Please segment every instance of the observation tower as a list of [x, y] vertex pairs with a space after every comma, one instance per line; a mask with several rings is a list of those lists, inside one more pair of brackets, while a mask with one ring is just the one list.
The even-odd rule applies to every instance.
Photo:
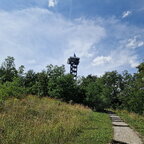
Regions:
[[80, 60], [80, 58], [76, 57], [75, 53], [74, 56], [69, 58], [68, 59], [67, 63], [70, 64], [70, 74], [74, 75], [75, 80], [77, 77], [77, 73], [78, 67]]

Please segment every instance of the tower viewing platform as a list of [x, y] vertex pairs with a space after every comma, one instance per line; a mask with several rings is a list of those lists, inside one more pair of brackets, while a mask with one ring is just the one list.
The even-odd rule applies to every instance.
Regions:
[[70, 64], [70, 74], [74, 75], [74, 78], [77, 78], [77, 73], [79, 62], [80, 62], [80, 58], [76, 57], [75, 53], [74, 56], [69, 58], [68, 59], [67, 63]]

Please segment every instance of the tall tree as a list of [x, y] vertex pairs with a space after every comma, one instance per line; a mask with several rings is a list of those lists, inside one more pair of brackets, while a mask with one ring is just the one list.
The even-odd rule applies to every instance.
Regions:
[[0, 80], [3, 84], [4, 83], [7, 81], [13, 81], [14, 77], [17, 77], [17, 69], [16, 71], [14, 60], [16, 60], [12, 57], [8, 56], [2, 64], [0, 68]]
[[123, 84], [122, 83], [122, 76], [120, 74], [119, 75], [117, 71], [113, 71], [111, 72], [107, 72], [102, 76], [103, 82], [103, 83], [109, 90], [109, 95], [111, 102], [111, 106], [114, 108], [116, 108], [121, 105], [121, 102], [118, 96], [120, 95], [118, 95], [122, 89]]
[[27, 93], [30, 94], [37, 94], [37, 89], [35, 85], [36, 83], [37, 78], [36, 73], [32, 70], [30, 70], [25, 74], [24, 83], [25, 88], [27, 88]]
[[49, 65], [45, 68], [47, 68], [47, 74], [49, 78], [51, 78], [56, 79], [56, 78], [61, 76], [64, 75], [65, 70], [65, 66], [64, 65], [60, 66], [55, 65], [57, 66], [53, 66], [52, 64], [50, 65]]
[[38, 91], [38, 96], [48, 96], [48, 76], [46, 72], [46, 71], [43, 70], [42, 72], [38, 73], [37, 74], [37, 83], [36, 83]]

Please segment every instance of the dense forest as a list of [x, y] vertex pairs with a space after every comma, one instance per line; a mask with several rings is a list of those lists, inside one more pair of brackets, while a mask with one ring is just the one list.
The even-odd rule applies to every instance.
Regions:
[[65, 102], [72, 103], [77, 103], [85, 105], [93, 109], [94, 110], [101, 111], [107, 108], [119, 109], [123, 109], [140, 114], [144, 114], [144, 62], [140, 64], [137, 68], [138, 69], [137, 73], [133, 74], [133, 75], [125, 71], [121, 74], [116, 71], [106, 72], [103, 76], [99, 77], [95, 75], [89, 75], [86, 77], [81, 77], [76, 80], [73, 77], [73, 75], [65, 74], [65, 69], [64, 65], [60, 66], [56, 66], [50, 65], [46, 66], [46, 68], [40, 72], [35, 73], [32, 69], [26, 72], [24, 71], [25, 67], [22, 65], [16, 70], [15, 63], [15, 58], [8, 56], [0, 66], [0, 103], [2, 104], [5, 100], [9, 98], [14, 97], [21, 99], [28, 95], [34, 95], [40, 97], [49, 97], [58, 99]]

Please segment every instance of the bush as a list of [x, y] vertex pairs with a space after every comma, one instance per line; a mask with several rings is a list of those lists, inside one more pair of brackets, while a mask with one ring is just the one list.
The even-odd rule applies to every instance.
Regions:
[[2, 85], [1, 83], [0, 86], [0, 101], [6, 100], [8, 98], [12, 97], [19, 98], [23, 98], [26, 94], [26, 89], [25, 88], [20, 86], [19, 83], [19, 79], [16, 79], [12, 82], [7, 82]]

